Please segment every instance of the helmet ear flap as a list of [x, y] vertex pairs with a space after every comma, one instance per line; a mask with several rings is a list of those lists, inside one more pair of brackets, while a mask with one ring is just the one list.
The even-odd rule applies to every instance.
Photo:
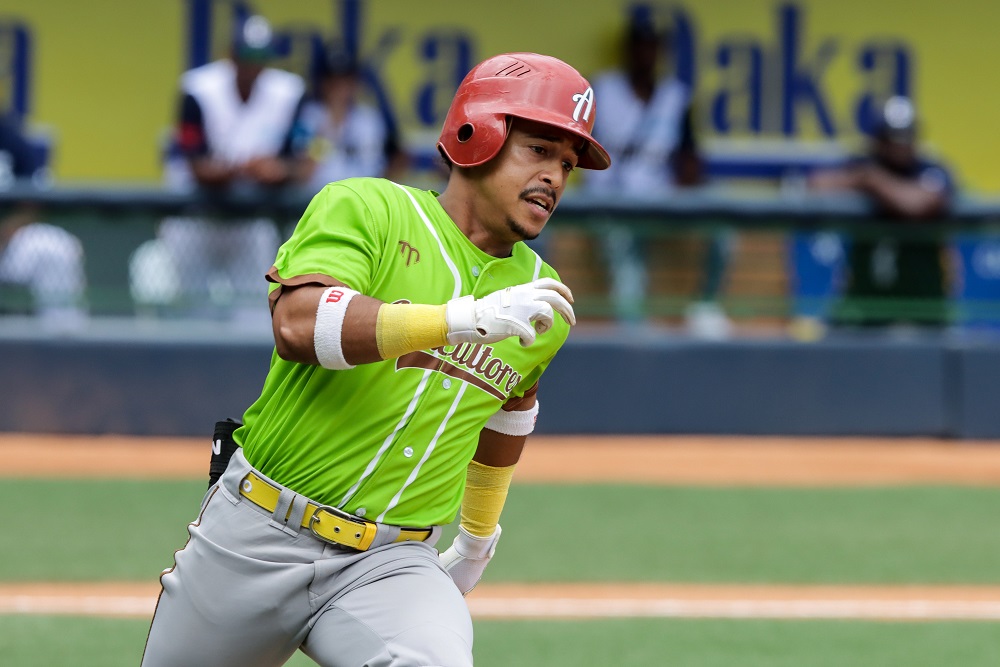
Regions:
[[461, 167], [477, 166], [490, 160], [499, 153], [507, 136], [508, 125], [505, 115], [487, 114], [473, 114], [464, 118], [462, 122], [441, 136], [439, 147], [454, 164]]

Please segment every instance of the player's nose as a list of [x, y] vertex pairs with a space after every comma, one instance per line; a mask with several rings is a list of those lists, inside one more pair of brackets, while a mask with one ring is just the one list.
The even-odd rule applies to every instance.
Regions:
[[565, 183], [566, 175], [560, 162], [556, 167], [547, 169], [540, 173], [540, 180], [551, 189], [553, 197], [558, 197]]

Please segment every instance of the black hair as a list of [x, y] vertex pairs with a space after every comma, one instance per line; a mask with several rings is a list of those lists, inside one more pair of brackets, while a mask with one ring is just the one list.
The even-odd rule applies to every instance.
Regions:
[[330, 45], [326, 49], [318, 70], [319, 77], [348, 76], [358, 76], [360, 73], [360, 66], [356, 57], [345, 48], [339, 45]]

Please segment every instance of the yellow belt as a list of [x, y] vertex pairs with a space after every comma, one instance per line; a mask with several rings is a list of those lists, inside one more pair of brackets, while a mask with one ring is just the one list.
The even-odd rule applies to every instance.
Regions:
[[[301, 527], [309, 528], [312, 533], [322, 540], [362, 551], [369, 549], [374, 541], [378, 528], [376, 523], [357, 518], [337, 508], [309, 502], [307, 506], [301, 522]], [[251, 471], [240, 483], [240, 494], [247, 499], [265, 510], [274, 513], [281, 491]], [[430, 537], [433, 531], [429, 528], [401, 528], [399, 535], [393, 542], [414, 541], [424, 541]]]

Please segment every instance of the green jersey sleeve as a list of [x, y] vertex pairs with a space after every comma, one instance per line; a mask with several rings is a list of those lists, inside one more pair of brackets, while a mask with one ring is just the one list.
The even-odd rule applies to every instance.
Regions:
[[334, 278], [362, 293], [367, 293], [374, 279], [384, 244], [379, 228], [374, 223], [375, 218], [367, 203], [349, 184], [339, 182], [329, 184], [313, 198], [290, 237], [279, 249], [275, 262], [275, 268], [279, 277], [284, 280], [317, 274]]

